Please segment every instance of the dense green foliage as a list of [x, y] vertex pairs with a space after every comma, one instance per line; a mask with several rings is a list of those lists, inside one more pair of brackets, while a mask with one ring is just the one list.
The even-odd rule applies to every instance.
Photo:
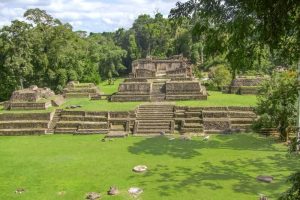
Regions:
[[297, 98], [297, 89], [296, 72], [283, 72], [285, 73], [276, 74], [272, 76], [271, 80], [265, 81], [261, 88], [259, 92], [258, 99], [258, 104], [256, 108], [256, 112], [260, 117], [257, 123], [258, 127], [268, 128], [273, 127], [277, 127], [280, 133], [283, 140], [286, 140], [288, 136], [288, 133], [293, 126], [295, 126], [297, 110], [297, 106], [296, 102]]
[[280, 200], [299, 200], [300, 194], [300, 172], [297, 172], [293, 174], [288, 178], [288, 182], [292, 184], [292, 186], [284, 193], [282, 195], [279, 199]]
[[54, 19], [44, 11], [37, 9], [30, 9], [24, 13], [24, 17], [30, 22], [24, 22], [16, 20], [9, 26], [4, 26], [0, 31], [0, 100], [7, 99], [13, 90], [35, 84], [41, 87], [46, 86], [58, 91], [62, 90], [66, 83], [71, 80], [99, 83], [100, 77], [109, 78], [117, 74], [125, 68], [122, 63], [122, 58], [125, 56], [126, 52], [114, 44], [113, 40], [98, 34], [93, 34], [88, 36], [83, 32], [74, 32], [69, 24], [63, 24], [58, 19]]

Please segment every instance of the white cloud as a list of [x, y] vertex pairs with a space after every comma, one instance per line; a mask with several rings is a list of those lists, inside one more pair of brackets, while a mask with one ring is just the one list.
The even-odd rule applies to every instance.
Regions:
[[166, 18], [171, 8], [175, 7], [176, 0], [0, 0], [0, 27], [9, 24], [12, 20], [21, 18], [25, 11], [30, 8], [39, 8], [46, 11], [54, 17], [59, 19], [65, 23], [68, 22], [73, 26], [75, 30], [84, 30], [90, 32], [114, 31], [118, 28], [129, 28], [132, 24], [139, 14], [148, 14], [153, 15], [157, 10], [162, 13]]

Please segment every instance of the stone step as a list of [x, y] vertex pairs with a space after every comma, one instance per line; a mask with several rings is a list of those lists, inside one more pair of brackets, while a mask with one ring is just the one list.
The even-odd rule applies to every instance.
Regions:
[[61, 115], [61, 120], [64, 121], [88, 121], [95, 122], [99, 122], [103, 121], [101, 122], [107, 121], [107, 118], [106, 117], [90, 116], [77, 116], [63, 115], [62, 117]]
[[160, 131], [165, 130], [170, 130], [170, 126], [157, 126], [153, 127], [152, 125], [152, 127], [146, 126], [142, 126], [138, 125], [137, 129], [138, 131], [143, 130], [162, 130]]
[[73, 133], [71, 134], [76, 133], [77, 129], [78, 128], [55, 128], [54, 133]]
[[139, 121], [137, 122], [141, 125], [149, 125], [154, 126], [159, 124], [162, 125], [169, 125], [170, 123], [170, 121], [162, 121], [160, 120], [156, 121], [152, 121], [146, 120], [148, 121]]
[[106, 138], [123, 138], [128, 136], [128, 133], [119, 131], [109, 131], [105, 137]]
[[180, 132], [183, 133], [203, 133], [203, 130], [205, 129], [201, 128], [192, 128], [184, 127], [182, 128], [181, 128]]
[[188, 118], [184, 119], [185, 123], [197, 123], [202, 124], [203, 122], [204, 121], [200, 118]]
[[169, 127], [170, 125], [170, 123], [159, 123], [155, 124], [149, 123], [140, 123], [139, 122], [138, 127], [147, 127], [145, 128], [154, 127]]
[[252, 124], [233, 124], [235, 125], [231, 125], [231, 129], [234, 130], [242, 130], [251, 129]]
[[184, 126], [184, 128], [201, 128], [204, 126], [202, 124], [196, 123], [185, 123]]
[[172, 119], [173, 115], [172, 113], [168, 114], [154, 113], [147, 113], [149, 114], [143, 113], [138, 113], [137, 116], [137, 118], [144, 117], [163, 117], [161, 118], [171, 117]]
[[252, 124], [254, 121], [254, 119], [250, 118], [245, 118], [239, 119], [241, 118], [236, 118], [232, 119], [231, 117], [230, 122], [231, 120], [231, 124]]
[[44, 128], [48, 129], [49, 125], [49, 121], [0, 121], [0, 129], [15, 129], [38, 128]]
[[78, 129], [76, 133], [74, 134], [101, 134], [108, 133], [108, 129]]
[[149, 130], [138, 130], [136, 134], [156, 134], [160, 135], [161, 131], [164, 131], [167, 135], [169, 133], [170, 135], [170, 130], [164, 130], [166, 131], [162, 130], [151, 130], [147, 129]]
[[46, 133], [46, 129], [32, 129], [34, 128], [27, 129], [23, 128], [25, 129], [0, 129], [0, 135], [2, 136], [6, 136], [23, 135], [35, 135], [44, 134]]

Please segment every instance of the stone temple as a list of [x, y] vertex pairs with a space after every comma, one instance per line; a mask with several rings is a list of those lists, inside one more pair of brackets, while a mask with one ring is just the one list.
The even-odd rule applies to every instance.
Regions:
[[132, 73], [130, 74], [130, 78], [125, 79], [124, 82], [119, 85], [118, 92], [111, 96], [111, 101], [117, 101], [121, 102], [132, 101], [156, 101], [189, 100], [207, 100], [207, 93], [205, 87], [201, 85], [198, 79], [195, 78], [192, 73], [192, 67], [188, 61], [188, 60], [180, 56], [174, 56], [167, 59], [155, 59], [149, 58], [137, 60], [132, 63]]
[[12, 93], [10, 100], [4, 103], [4, 108], [8, 110], [37, 110], [46, 109], [52, 106], [57, 106], [61, 105], [64, 101], [64, 98], [60, 95], [55, 95], [55, 94], [51, 89], [46, 87], [44, 88], [39, 88], [35, 85], [33, 85], [28, 88], [26, 88], [21, 90], [17, 90]]

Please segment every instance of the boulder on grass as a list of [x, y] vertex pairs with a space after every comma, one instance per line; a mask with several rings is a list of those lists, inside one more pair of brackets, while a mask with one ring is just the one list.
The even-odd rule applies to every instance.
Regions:
[[274, 178], [271, 176], [270, 176], [261, 175], [257, 176], [256, 180], [257, 178], [257, 180], [262, 182], [271, 183], [272, 182]]
[[86, 199], [91, 200], [93, 200], [100, 199], [101, 195], [98, 193], [94, 192], [90, 192], [86, 195]]
[[130, 187], [128, 191], [129, 193], [130, 194], [136, 196], [140, 195], [143, 191], [141, 188], [135, 187], [131, 187], [131, 189]]
[[109, 195], [115, 195], [119, 194], [119, 189], [118, 191], [117, 187], [113, 186], [111, 186], [107, 193]]
[[148, 166], [142, 165], [138, 165], [134, 167], [133, 170], [133, 171], [138, 173], [145, 172], [146, 172], [148, 168], [146, 167]]

